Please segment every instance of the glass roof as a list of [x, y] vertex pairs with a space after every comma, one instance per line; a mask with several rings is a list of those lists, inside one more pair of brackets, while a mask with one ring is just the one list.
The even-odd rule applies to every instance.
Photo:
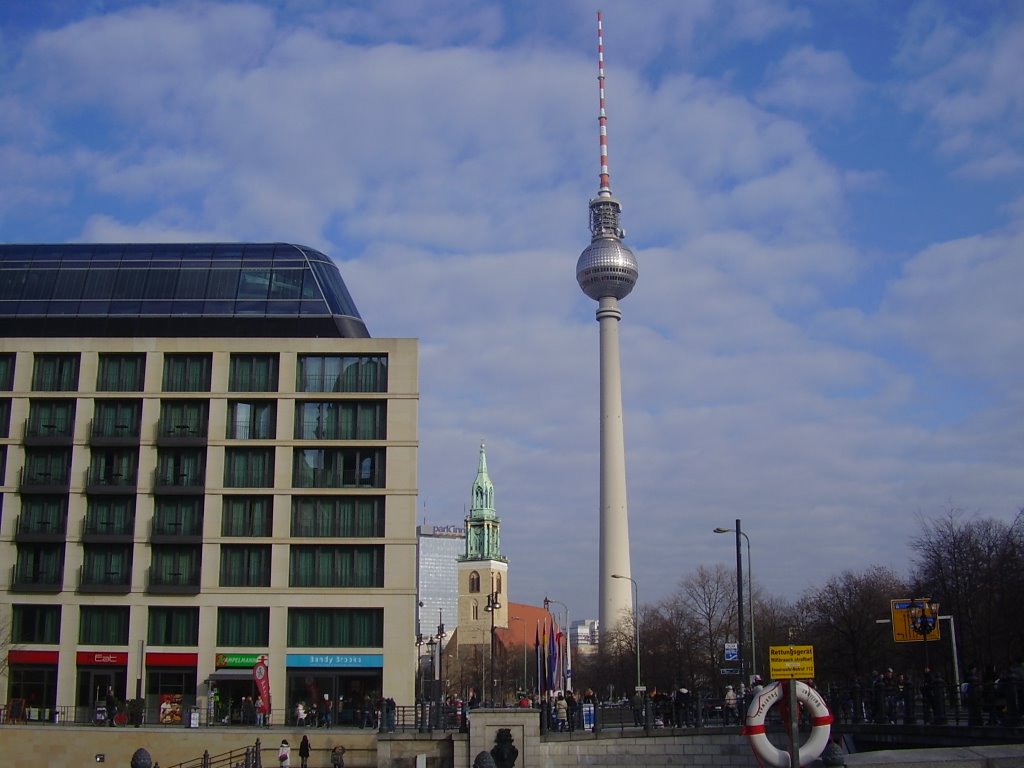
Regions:
[[[302, 325], [287, 320], [318, 319], [333, 320], [343, 336], [369, 336], [336, 264], [323, 253], [305, 246], [286, 244], [211, 243], [207, 244], [63, 244], [0, 245], [0, 327], [3, 319], [174, 318], [232, 319], [232, 327], [258, 335], [272, 335], [254, 325], [246, 329], [238, 320], [274, 320], [283, 335], [323, 335], [320, 329], [301, 334]], [[138, 334], [147, 332], [139, 325]]]

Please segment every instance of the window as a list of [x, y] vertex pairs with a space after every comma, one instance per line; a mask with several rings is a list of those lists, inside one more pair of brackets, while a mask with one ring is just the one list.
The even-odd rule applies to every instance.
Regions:
[[89, 496], [86, 512], [85, 526], [83, 532], [87, 534], [130, 536], [134, 534], [135, 510], [135, 496]]
[[481, 583], [479, 572], [474, 571], [469, 574], [469, 593], [480, 593], [480, 581]]
[[167, 392], [210, 392], [212, 360], [209, 354], [165, 354], [164, 359], [163, 390]]
[[160, 485], [175, 486], [202, 486], [205, 481], [205, 463], [206, 453], [204, 448], [185, 448], [181, 449], [158, 449], [156, 484]]
[[274, 487], [274, 450], [271, 446], [266, 448], [225, 448], [225, 471], [224, 486], [229, 487]]
[[199, 582], [201, 559], [201, 549], [199, 545], [187, 546], [172, 546], [152, 545], [152, 564], [150, 574], [150, 586], [165, 587], [198, 587]]
[[250, 646], [264, 647], [269, 644], [269, 608], [250, 608], [220, 607], [217, 613], [217, 646]]
[[278, 388], [278, 372], [279, 360], [277, 354], [260, 355], [246, 354], [232, 354], [230, 360], [229, 383], [229, 391], [236, 392], [276, 392]]
[[346, 401], [336, 400], [319, 402], [296, 402], [295, 435], [296, 439], [317, 440], [381, 440], [386, 438], [386, 401]]
[[116, 486], [133, 485], [137, 482], [137, 474], [138, 452], [136, 448], [98, 449], [94, 447], [92, 451], [91, 462], [87, 481], [91, 484]]
[[271, 545], [222, 545], [220, 563], [220, 587], [270, 587]]
[[72, 436], [74, 431], [75, 409], [75, 400], [47, 399], [33, 399], [30, 403], [28, 422], [26, 428], [26, 437], [53, 436]]
[[78, 387], [79, 356], [76, 352], [69, 354], [35, 354], [34, 359], [32, 389], [38, 391], [75, 391]]
[[15, 584], [21, 586], [33, 586], [55, 588], [61, 588], [63, 580], [63, 572], [64, 544], [19, 544], [17, 550], [17, 560], [14, 577]]
[[18, 523], [18, 533], [41, 533], [58, 534], [66, 532], [68, 497], [64, 495], [54, 496], [23, 496], [21, 513]]
[[376, 608], [305, 609], [293, 608], [288, 611], [288, 646], [295, 647], [332, 648], [337, 647], [383, 647], [383, 609]]
[[147, 643], [151, 645], [176, 646], [193, 646], [198, 645], [199, 632], [199, 607], [184, 607], [150, 606], [148, 613], [148, 622]]
[[115, 437], [138, 436], [141, 417], [141, 400], [96, 400], [91, 434], [96, 437]]
[[66, 449], [26, 449], [23, 479], [27, 485], [48, 485], [57, 484], [66, 485], [69, 481], [70, 451]]
[[100, 353], [98, 363], [97, 391], [142, 391], [144, 387], [145, 355], [141, 354], [110, 354]]
[[228, 407], [227, 439], [273, 439], [276, 434], [276, 402], [271, 400], [260, 400], [258, 401], [230, 401]]
[[0, 401], [0, 438], [5, 438], [9, 437], [10, 412], [11, 408], [11, 402], [10, 398], [2, 398]]
[[294, 496], [292, 502], [291, 536], [296, 537], [354, 537], [371, 538], [384, 536], [385, 508], [384, 498], [377, 496]]
[[384, 587], [384, 547], [379, 545], [354, 546], [350, 545], [295, 545], [290, 548], [290, 568], [289, 587], [315, 587], [336, 588], [359, 587]]
[[384, 487], [385, 483], [384, 460], [385, 452], [383, 448], [338, 448], [322, 449], [295, 449], [294, 456], [293, 485], [301, 488]]
[[387, 355], [352, 356], [334, 355], [299, 355], [297, 362], [297, 391], [304, 392], [387, 392]]
[[132, 564], [132, 545], [105, 545], [86, 544], [84, 548], [84, 558], [81, 573], [81, 586], [118, 585], [130, 585]]
[[11, 641], [14, 643], [55, 644], [59, 643], [61, 609], [61, 605], [43, 605], [13, 604]]
[[222, 537], [264, 537], [272, 535], [273, 510], [273, 496], [223, 496]]
[[180, 400], [162, 400], [159, 432], [160, 436], [175, 436], [179, 437], [196, 436], [207, 436], [208, 412], [208, 401]]
[[203, 528], [203, 497], [183, 497], [169, 496], [156, 498], [153, 525], [153, 534], [167, 536], [201, 536]]
[[15, 363], [15, 356], [12, 352], [8, 354], [0, 354], [0, 391], [13, 391], [13, 386]]
[[104, 645], [127, 645], [129, 636], [129, 606], [88, 606], [82, 605], [80, 609], [79, 644]]

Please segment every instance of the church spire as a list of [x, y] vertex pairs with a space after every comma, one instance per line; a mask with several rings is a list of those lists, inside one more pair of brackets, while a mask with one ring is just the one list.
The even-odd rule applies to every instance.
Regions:
[[466, 534], [466, 547], [465, 560], [505, 560], [500, 551], [500, 520], [496, 513], [494, 497], [494, 487], [488, 473], [485, 444], [481, 441], [477, 474], [472, 487], [472, 501], [469, 513], [465, 520]]

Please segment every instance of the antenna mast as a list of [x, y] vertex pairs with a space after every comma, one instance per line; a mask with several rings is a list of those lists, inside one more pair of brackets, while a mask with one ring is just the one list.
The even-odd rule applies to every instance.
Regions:
[[600, 175], [600, 184], [599, 195], [603, 197], [611, 196], [610, 179], [608, 164], [607, 129], [607, 119], [605, 99], [604, 49], [603, 44], [603, 18], [601, 10], [597, 11], [598, 57], [599, 111]]

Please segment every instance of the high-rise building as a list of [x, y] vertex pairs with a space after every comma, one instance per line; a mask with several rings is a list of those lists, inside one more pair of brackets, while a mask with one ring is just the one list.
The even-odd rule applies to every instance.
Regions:
[[637, 261], [630, 249], [622, 241], [624, 233], [619, 224], [621, 205], [612, 195], [608, 165], [602, 16], [598, 11], [598, 61], [600, 149], [600, 184], [598, 195], [589, 202], [591, 242], [578, 259], [576, 270], [577, 281], [585, 294], [598, 302], [596, 317], [599, 323], [600, 341], [600, 501], [599, 622], [604, 632], [612, 630], [635, 610], [629, 584], [631, 578], [618, 324], [622, 315], [617, 302], [631, 292], [638, 277]]
[[0, 245], [0, 558], [12, 566], [0, 580], [0, 623], [11, 626], [7, 698], [24, 698], [43, 711], [60, 707], [82, 720], [110, 686], [118, 699], [144, 697], [150, 718], [172, 719], [196, 704], [207, 717], [238, 719], [242, 696], [254, 696], [253, 669], [258, 657], [266, 657], [274, 719], [328, 699], [338, 721], [348, 718], [363, 697], [386, 695], [411, 704], [410, 645], [414, 635], [418, 366], [416, 340], [371, 338], [334, 262], [318, 251], [289, 244]]
[[417, 633], [426, 636], [437, 633], [437, 627], [444, 623], [446, 633], [450, 634], [457, 626], [458, 616], [458, 563], [465, 550], [465, 528], [460, 525], [430, 525], [424, 524], [417, 527], [418, 561], [419, 626]]

